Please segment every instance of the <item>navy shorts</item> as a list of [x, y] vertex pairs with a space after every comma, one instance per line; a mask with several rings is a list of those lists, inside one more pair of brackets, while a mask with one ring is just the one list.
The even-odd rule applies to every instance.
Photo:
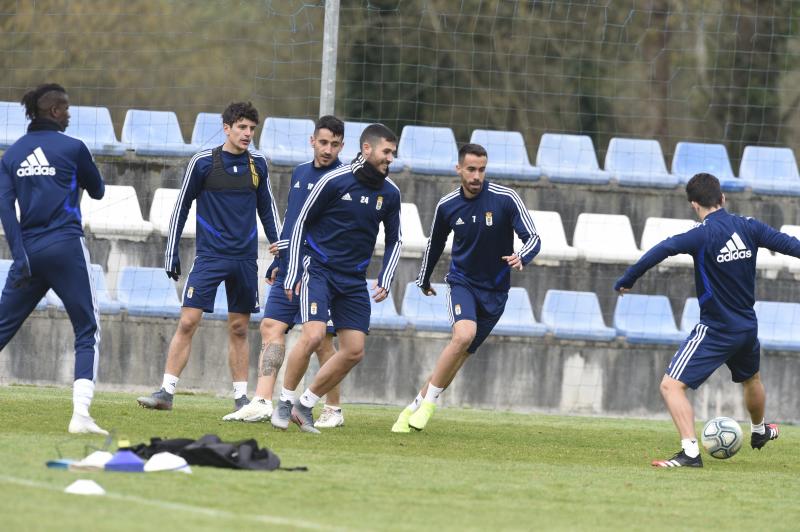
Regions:
[[452, 325], [461, 320], [468, 320], [476, 322], [477, 328], [475, 337], [466, 351], [473, 354], [489, 335], [503, 314], [508, 295], [505, 291], [484, 290], [465, 284], [448, 281], [448, 292], [447, 296], [449, 317]]
[[205, 312], [213, 312], [217, 289], [220, 283], [224, 282], [227, 296], [228, 312], [247, 314], [259, 312], [258, 281], [257, 260], [237, 260], [197, 256], [194, 262], [184, 288], [182, 306], [201, 309]]
[[665, 373], [672, 378], [682, 382], [692, 389], [697, 389], [721, 364], [726, 364], [730, 370], [733, 382], [739, 383], [747, 380], [759, 371], [760, 361], [760, 346], [757, 329], [733, 332], [719, 332], [699, 322], [674, 355]]
[[332, 321], [336, 330], [351, 329], [369, 333], [371, 306], [367, 285], [363, 276], [336, 272], [310, 259], [302, 276], [300, 299], [301, 322], [314, 321]]
[[[284, 281], [285, 280], [278, 278], [269, 289], [269, 295], [264, 309], [263, 318], [275, 320], [288, 325], [287, 332], [292, 329], [295, 324], [301, 324], [300, 305], [300, 298], [295, 296], [289, 301], [285, 294]], [[333, 322], [329, 319], [327, 325], [327, 334], [334, 334], [334, 329]]]

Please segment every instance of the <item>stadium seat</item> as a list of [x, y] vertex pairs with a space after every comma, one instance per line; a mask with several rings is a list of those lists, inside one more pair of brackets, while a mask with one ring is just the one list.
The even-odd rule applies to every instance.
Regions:
[[[417, 206], [412, 203], [401, 203], [401, 230], [403, 243], [401, 252], [403, 256], [419, 256], [427, 248], [427, 238], [424, 234], [420, 217]], [[379, 226], [379, 232], [376, 241], [376, 250], [383, 251], [385, 247], [385, 236], [383, 222]]]
[[458, 150], [453, 130], [445, 127], [405, 126], [402, 131], [399, 142], [398, 153], [411, 171], [424, 174], [449, 175], [456, 175], [455, 167], [458, 160]]
[[[91, 273], [94, 285], [95, 292], [100, 314], [118, 314], [121, 309], [120, 303], [112, 298], [107, 288], [104, 271], [99, 264], [91, 264]], [[53, 290], [49, 290], [45, 296], [49, 305], [53, 306], [61, 310], [65, 310], [64, 304], [60, 297], [57, 296]]]
[[616, 176], [618, 183], [622, 186], [673, 188], [679, 184], [679, 178], [667, 172], [660, 144], [656, 140], [621, 138], [612, 138], [608, 147], [604, 166], [605, 170]]
[[545, 133], [540, 140], [535, 163], [551, 182], [594, 184], [608, 184], [610, 180], [610, 174], [600, 169], [598, 164], [594, 146], [590, 137], [583, 135], [576, 135]]
[[[214, 148], [224, 144], [226, 137], [224, 133], [221, 115], [218, 113], [198, 113], [195, 122], [192, 134], [191, 143], [194, 151], [199, 151]], [[252, 138], [248, 148], [251, 152], [256, 150], [255, 142], [255, 138]]]
[[531, 165], [529, 159], [524, 141], [521, 133], [514, 131], [494, 131], [478, 129], [473, 131], [470, 142], [482, 145], [488, 152], [487, 176], [491, 178], [505, 178], [529, 180], [538, 180], [541, 175], [541, 170]]
[[143, 219], [137, 196], [134, 187], [125, 185], [106, 185], [104, 197], [98, 201], [89, 197], [88, 193], [84, 193], [80, 205], [84, 223], [94, 235], [104, 238], [119, 238], [137, 241], [146, 240], [153, 230], [153, 224]]
[[694, 298], [687, 298], [683, 309], [680, 327], [680, 330], [685, 333], [689, 333], [700, 320], [700, 309], [698, 299], [693, 297]]
[[[641, 240], [641, 251], [646, 252], [654, 246], [669, 237], [686, 232], [696, 226], [698, 222], [688, 219], [675, 219], [669, 218], [649, 217], [645, 222]], [[660, 264], [667, 266], [680, 266], [693, 267], [693, 259], [691, 255], [685, 254], [680, 254], [668, 258]]]
[[164, 156], [190, 156], [196, 151], [194, 146], [185, 142], [175, 113], [171, 111], [158, 111], [129, 109], [126, 114], [123, 126], [121, 138], [122, 142], [127, 148], [135, 151], [137, 155]]
[[[576, 260], [580, 255], [578, 250], [568, 244], [561, 217], [558, 212], [550, 211], [537, 211], [531, 210], [529, 211], [541, 240], [541, 249], [535, 260], [538, 261], [547, 260], [551, 261], [570, 260]], [[514, 237], [514, 250], [517, 251], [524, 245], [515, 232]]]
[[614, 325], [618, 334], [624, 336], [629, 343], [636, 344], [644, 343], [649, 344], [679, 344], [686, 336], [677, 329], [669, 300], [665, 295], [654, 295], [627, 294], [618, 297], [614, 315]]
[[309, 119], [281, 118], [270, 117], [265, 120], [259, 142], [259, 148], [274, 165], [294, 166], [313, 159], [313, 150], [310, 144], [310, 139], [314, 131], [314, 122]]
[[[371, 306], [370, 325], [370, 329], [374, 328], [385, 329], [405, 329], [408, 324], [408, 319], [404, 316], [398, 314], [393, 296], [393, 292], [390, 291], [388, 297], [381, 302], [377, 303], [370, 297]], [[372, 296], [372, 288], [376, 280], [374, 279], [367, 279], [367, 288]]]
[[616, 330], [605, 326], [597, 295], [592, 292], [580, 292], [557, 290], [550, 289], [546, 292], [541, 315], [542, 321], [557, 338], [572, 339], [610, 341], [616, 337]]
[[[0, 293], [4, 289], [11, 266], [13, 262], [12, 260], [4, 259], [0, 259]], [[48, 307], [47, 294], [44, 295], [35, 308], [35, 310], [44, 310]]]
[[800, 177], [795, 157], [793, 151], [789, 148], [747, 146], [744, 150], [741, 161], [739, 175], [751, 187], [754, 192], [775, 195], [800, 195]]
[[756, 301], [754, 308], [758, 321], [758, 335], [762, 348], [766, 349], [800, 351], [800, 304], [787, 302]]
[[[344, 146], [339, 156], [340, 160], [347, 165], [355, 158], [360, 151], [360, 137], [364, 129], [372, 123], [370, 122], [349, 122], [345, 121], [345, 127]], [[390, 172], [400, 172], [405, 168], [405, 164], [402, 159], [395, 157], [393, 161], [390, 165]]]
[[[155, 190], [149, 213], [149, 221], [153, 226], [154, 230], [162, 236], [168, 236], [171, 217], [180, 193], [179, 189], [159, 188]], [[193, 202], [187, 217], [182, 233], [182, 237], [194, 238], [196, 235], [196, 202]]]
[[179, 317], [181, 310], [181, 303], [177, 295], [175, 283], [166, 276], [163, 269], [127, 266], [122, 269], [118, 278], [117, 293], [121, 307], [131, 315], [165, 317]]
[[543, 324], [536, 321], [530, 302], [527, 291], [523, 288], [519, 287], [512, 287], [509, 292], [507, 303], [503, 314], [493, 330], [493, 334], [512, 336], [522, 336], [531, 337], [544, 336], [547, 332], [547, 327]]
[[578, 249], [588, 262], [611, 263], [634, 263], [642, 254], [636, 245], [632, 228], [628, 217], [624, 215], [616, 215], [583, 213], [578, 216], [573, 238], [573, 246]]
[[26, 133], [28, 123], [23, 106], [18, 102], [0, 102], [0, 148], [6, 148], [10, 146]]
[[125, 146], [117, 140], [109, 110], [105, 107], [77, 106], [70, 106], [69, 110], [70, 116], [69, 126], [65, 132], [68, 135], [82, 140], [93, 154], [120, 156], [125, 153]]
[[[796, 278], [800, 275], [800, 259], [786, 255], [776, 255], [783, 259], [784, 266], [788, 269], [790, 273], [794, 274]], [[800, 225], [783, 225], [780, 229], [780, 231], [796, 238], [800, 239]]]
[[671, 172], [678, 177], [680, 183], [685, 184], [695, 174], [704, 172], [712, 174], [720, 180], [721, 188], [725, 191], [741, 191], [745, 189], [746, 183], [734, 176], [726, 148], [723, 144], [716, 144], [685, 142], [679, 142], [676, 146], [672, 161]]
[[426, 331], [450, 332], [452, 328], [449, 319], [447, 298], [448, 286], [443, 283], [432, 283], [432, 287], [436, 292], [436, 296], [426, 296], [414, 282], [409, 282], [406, 287], [402, 304], [401, 313], [416, 329]]

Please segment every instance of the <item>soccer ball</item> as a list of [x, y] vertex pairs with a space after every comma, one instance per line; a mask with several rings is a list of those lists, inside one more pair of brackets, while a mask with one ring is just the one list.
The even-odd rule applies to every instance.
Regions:
[[741, 447], [743, 442], [742, 430], [739, 424], [731, 418], [727, 417], [717, 417], [708, 421], [703, 428], [702, 435], [702, 443], [707, 452], [713, 457], [720, 459], [726, 459], [735, 455]]

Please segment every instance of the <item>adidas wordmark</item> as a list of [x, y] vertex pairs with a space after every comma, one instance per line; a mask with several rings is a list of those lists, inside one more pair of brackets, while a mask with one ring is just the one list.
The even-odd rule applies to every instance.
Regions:
[[725, 247], [722, 248], [716, 258], [718, 263], [730, 262], [736, 260], [750, 258], [752, 257], [752, 253], [745, 245], [738, 233], [734, 232], [731, 237], [727, 242]]
[[41, 147], [37, 147], [33, 151], [20, 165], [20, 166], [16, 173], [20, 177], [39, 175], [47, 175], [54, 176], [56, 173], [56, 169], [50, 165]]

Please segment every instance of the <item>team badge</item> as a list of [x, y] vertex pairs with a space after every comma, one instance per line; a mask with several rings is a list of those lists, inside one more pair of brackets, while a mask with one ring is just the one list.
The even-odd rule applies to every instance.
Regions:
[[455, 314], [458, 316], [462, 315], [461, 314], [461, 306], [460, 304], [456, 304], [454, 308]]
[[485, 220], [486, 226], [492, 226], [493, 224], [492, 212], [488, 210], [485, 214]]
[[376, 210], [380, 210], [382, 206], [383, 201], [383, 197], [382, 196], [378, 196], [377, 198], [376, 205]]
[[187, 291], [187, 298], [192, 298], [194, 289], [192, 288], [194, 287], [189, 287]]
[[318, 307], [316, 302], [312, 302], [310, 306], [310, 312], [312, 315], [316, 315]]

